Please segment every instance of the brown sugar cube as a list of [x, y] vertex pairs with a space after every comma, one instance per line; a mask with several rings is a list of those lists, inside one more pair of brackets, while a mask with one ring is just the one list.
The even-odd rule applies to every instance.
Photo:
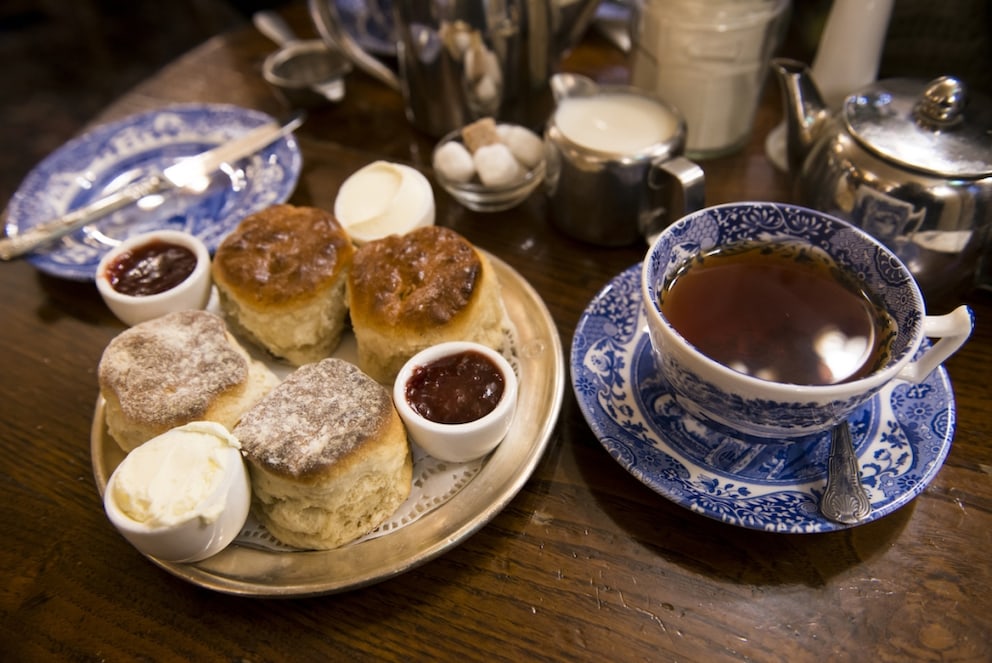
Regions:
[[473, 153], [481, 147], [499, 142], [499, 137], [496, 128], [496, 123], [492, 117], [485, 117], [464, 127], [461, 131], [463, 141], [468, 150]]

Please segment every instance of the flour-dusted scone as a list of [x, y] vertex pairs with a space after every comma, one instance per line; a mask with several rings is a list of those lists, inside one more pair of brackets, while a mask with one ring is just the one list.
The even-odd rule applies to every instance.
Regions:
[[104, 350], [98, 368], [99, 391], [106, 401], [105, 414], [108, 431], [123, 450], [130, 451], [146, 441], [172, 428], [197, 420], [215, 421], [231, 429], [243, 413], [278, 383], [278, 378], [263, 364], [253, 359], [229, 332], [220, 316], [205, 311], [191, 310], [166, 315], [129, 328], [113, 339]]
[[430, 226], [417, 229], [406, 234], [387, 237], [364, 245], [356, 252], [348, 282], [348, 301], [353, 329], [357, 342], [360, 368], [382, 383], [390, 383], [407, 360], [422, 349], [441, 342], [457, 340], [474, 341], [499, 350], [503, 343], [503, 308], [498, 278], [488, 258], [457, 232], [444, 227]]
[[330, 356], [339, 343], [347, 315], [345, 286], [354, 251], [350, 237], [331, 213], [316, 208], [287, 205], [275, 205], [245, 218], [219, 246], [212, 262], [212, 273], [224, 314], [234, 328], [273, 354], [297, 366]]
[[332, 358], [297, 368], [280, 385], [244, 415], [232, 432], [239, 440], [249, 463], [256, 515], [274, 537], [291, 546], [310, 549], [333, 549], [369, 532], [394, 513], [411, 492], [412, 460], [405, 429], [392, 403], [390, 392], [348, 361]]

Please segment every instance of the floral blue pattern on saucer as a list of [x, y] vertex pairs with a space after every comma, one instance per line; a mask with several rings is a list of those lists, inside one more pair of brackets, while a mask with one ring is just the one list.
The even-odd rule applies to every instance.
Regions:
[[[212, 148], [274, 119], [265, 113], [229, 105], [182, 104], [152, 111], [100, 126], [62, 146], [29, 173], [9, 203], [6, 225], [8, 235], [67, 213], [146, 174]], [[149, 197], [105, 217], [26, 257], [40, 271], [62, 278], [84, 281], [93, 279], [101, 255], [127, 237], [154, 229], [174, 229], [189, 232], [203, 240], [212, 252], [220, 242], [245, 216], [289, 198], [297, 183], [303, 160], [294, 137], [287, 136], [213, 176], [207, 189], [200, 194], [175, 190], [160, 197]]]
[[[572, 343], [570, 363], [574, 393], [588, 423], [610, 455], [641, 482], [672, 501], [695, 512], [729, 524], [757, 530], [799, 533], [825, 532], [850, 527], [824, 519], [818, 505], [826, 482], [829, 432], [791, 444], [753, 444], [710, 427], [684, 412], [655, 367], [645, 326], [638, 264], [616, 276], [590, 303], [579, 322]], [[956, 422], [953, 395], [946, 371], [942, 366], [919, 385], [895, 380], [849, 418], [864, 483], [870, 495], [873, 511], [866, 522], [878, 519], [907, 504], [927, 486], [939, 470], [949, 450]]]

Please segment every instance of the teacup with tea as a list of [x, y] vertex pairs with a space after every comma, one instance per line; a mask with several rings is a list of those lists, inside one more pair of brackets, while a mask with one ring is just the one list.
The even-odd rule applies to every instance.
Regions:
[[694, 416], [754, 437], [785, 441], [829, 429], [847, 417], [893, 379], [920, 381], [966, 342], [973, 327], [973, 314], [965, 305], [944, 316], [928, 316], [920, 290], [906, 266], [878, 241], [846, 222], [814, 210], [775, 203], [747, 202], [709, 207], [686, 216], [664, 230], [649, 249], [642, 268], [642, 288], [649, 334], [657, 364], [682, 406]]

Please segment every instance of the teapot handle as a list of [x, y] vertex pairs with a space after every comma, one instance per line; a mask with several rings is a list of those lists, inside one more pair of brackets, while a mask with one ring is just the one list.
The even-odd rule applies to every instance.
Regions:
[[309, 10], [312, 19], [322, 39], [331, 47], [343, 52], [358, 68], [397, 91], [401, 91], [400, 81], [396, 74], [382, 62], [365, 52], [358, 43], [354, 41], [343, 27], [334, 0], [308, 0]]
[[896, 377], [915, 383], [922, 381], [942, 363], [959, 349], [971, 335], [974, 324], [974, 314], [968, 306], [961, 305], [949, 314], [938, 316], [925, 316], [923, 320], [923, 336], [940, 339], [912, 362], [906, 365]]

